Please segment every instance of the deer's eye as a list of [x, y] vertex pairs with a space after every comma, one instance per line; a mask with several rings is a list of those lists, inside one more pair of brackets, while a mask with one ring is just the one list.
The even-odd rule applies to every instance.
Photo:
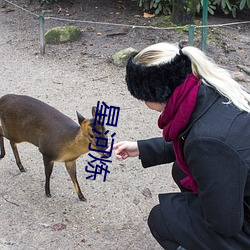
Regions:
[[90, 138], [93, 139], [96, 137], [92, 134], [89, 134]]

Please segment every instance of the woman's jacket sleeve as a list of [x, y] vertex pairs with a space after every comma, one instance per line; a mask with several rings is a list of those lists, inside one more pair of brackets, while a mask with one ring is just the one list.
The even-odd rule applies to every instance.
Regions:
[[152, 166], [169, 163], [175, 161], [175, 156], [172, 143], [168, 142], [165, 141], [163, 137], [157, 137], [159, 138], [155, 138], [144, 140], [140, 140], [138, 141], [139, 153], [140, 153], [139, 158], [141, 159], [142, 165], [145, 168]]

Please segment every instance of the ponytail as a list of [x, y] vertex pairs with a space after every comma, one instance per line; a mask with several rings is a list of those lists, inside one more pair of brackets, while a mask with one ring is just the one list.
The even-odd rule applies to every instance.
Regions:
[[250, 112], [250, 94], [237, 82], [232, 78], [228, 71], [224, 69], [217, 65], [210, 59], [200, 50], [194, 47], [189, 46], [182, 48], [181, 52], [190, 59], [192, 63], [192, 70], [194, 75], [202, 80], [204, 84], [213, 88], [217, 90], [221, 95], [225, 96], [229, 101], [225, 104], [232, 103], [238, 108], [247, 112]]

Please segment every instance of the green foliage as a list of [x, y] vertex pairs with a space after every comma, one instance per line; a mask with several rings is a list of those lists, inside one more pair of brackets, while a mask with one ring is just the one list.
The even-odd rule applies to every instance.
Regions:
[[136, 0], [139, 6], [139, 7], [143, 7], [145, 10], [146, 11], [152, 11], [153, 9], [154, 14], [158, 15], [158, 14], [162, 13], [166, 15], [172, 14], [171, 13], [171, 0]]
[[[208, 0], [208, 12], [213, 15], [214, 15], [214, 11], [216, 10], [216, 7], [211, 0]], [[203, 5], [203, 0], [199, 0], [198, 4], [196, 8], [197, 9], [197, 13], [200, 13], [202, 11]]]
[[233, 17], [236, 17], [236, 12], [237, 8], [238, 8], [236, 4], [232, 3], [228, 0], [214, 0], [213, 4], [216, 5], [221, 6], [221, 8], [224, 14], [227, 14], [231, 13]]
[[[217, 6], [219, 6], [222, 10], [224, 14], [230, 14], [234, 17], [236, 17], [236, 13], [238, 9], [240, 11], [246, 8], [250, 9], [250, 0], [208, 0], [208, 10], [211, 15], [214, 15]], [[135, 0], [133, 1], [137, 1], [138, 5], [143, 8], [147, 11], [151, 11], [153, 10], [155, 14], [163, 13], [164, 14], [171, 14], [172, 4], [174, 0]], [[196, 8], [197, 9], [197, 13], [200, 13], [202, 9], [204, 0], [199, 0], [199, 1]], [[194, 1], [192, 0], [186, 0], [189, 1]]]
[[38, 0], [39, 3], [44, 4], [50, 4], [58, 2], [58, 0]]
[[250, 8], [250, 0], [241, 0], [239, 5], [239, 9], [242, 10], [247, 7], [249, 10]]

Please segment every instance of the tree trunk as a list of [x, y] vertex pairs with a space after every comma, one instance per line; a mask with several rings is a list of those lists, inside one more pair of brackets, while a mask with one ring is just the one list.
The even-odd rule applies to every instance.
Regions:
[[171, 16], [171, 22], [175, 24], [180, 25], [192, 24], [194, 21], [195, 16], [196, 12], [196, 8], [198, 3], [198, 0], [173, 0], [173, 4]]

